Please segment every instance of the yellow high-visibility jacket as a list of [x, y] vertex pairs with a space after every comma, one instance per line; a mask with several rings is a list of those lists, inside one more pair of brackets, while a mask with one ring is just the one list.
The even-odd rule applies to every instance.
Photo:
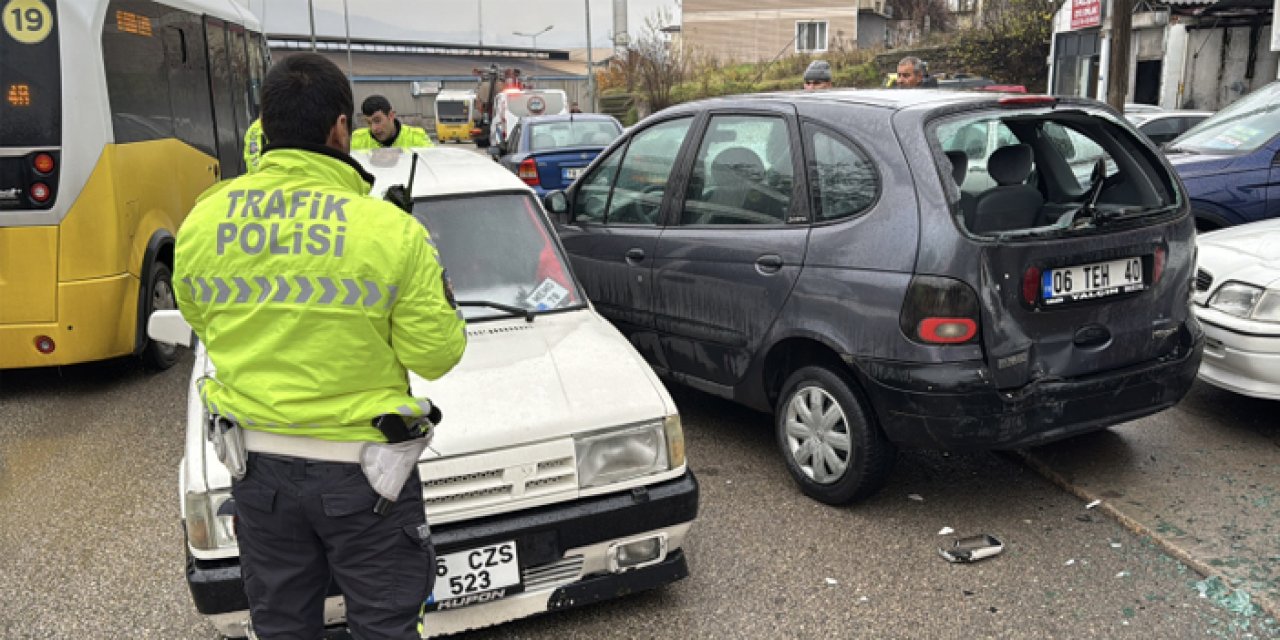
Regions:
[[257, 118], [246, 131], [244, 141], [244, 158], [246, 169], [246, 173], [252, 173], [256, 172], [266, 143], [262, 128], [261, 119]]
[[437, 253], [424, 226], [392, 204], [367, 196], [373, 179], [349, 156], [324, 147], [270, 149], [263, 157], [257, 172], [219, 183], [204, 193], [177, 233], [174, 282], [180, 311], [204, 344], [217, 373], [202, 382], [201, 394], [209, 411], [231, 417], [245, 428], [338, 441], [386, 441], [370, 422], [380, 414], [423, 415], [428, 405], [409, 394], [406, 369], [432, 380], [445, 374], [461, 359], [466, 343], [464, 322], [451, 297]]
[[360, 128], [353, 133], [351, 141], [351, 150], [368, 150], [389, 147], [411, 148], [416, 147], [430, 147], [434, 146], [427, 133], [423, 128], [405, 125], [397, 119], [396, 124], [398, 128], [397, 134], [389, 143], [384, 143], [376, 139], [369, 128]]

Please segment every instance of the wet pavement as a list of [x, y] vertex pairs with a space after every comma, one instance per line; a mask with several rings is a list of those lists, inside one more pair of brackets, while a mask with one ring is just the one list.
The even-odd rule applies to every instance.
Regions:
[[1252, 611], [1257, 617], [1280, 616], [1280, 466], [1280, 402], [1247, 398], [1200, 382], [1180, 405], [1162, 414], [1122, 425], [1106, 431], [1033, 450], [1027, 453], [1033, 464], [1086, 500], [1104, 500], [1102, 507], [1140, 533], [1157, 538], [1170, 552], [1209, 576], [1203, 587], [1206, 595], [1241, 611]]
[[[1183, 407], [1100, 434], [1036, 451], [1037, 460], [1105, 499], [1099, 507], [1055, 485], [1013, 455], [904, 452], [886, 490], [861, 505], [837, 509], [812, 502], [797, 491], [777, 456], [770, 419], [709, 396], [678, 390], [674, 394], [684, 415], [689, 459], [702, 484], [701, 515], [686, 545], [692, 577], [661, 590], [474, 633], [476, 638], [1267, 638], [1280, 636], [1266, 615], [1242, 606], [1230, 580], [1238, 577], [1260, 593], [1274, 593], [1276, 538], [1276, 465], [1280, 457], [1272, 403], [1259, 404], [1198, 385]], [[177, 483], [189, 358], [172, 371], [150, 375], [127, 361], [0, 374], [0, 610], [0, 638], [215, 638], [215, 634], [193, 609], [183, 578]], [[1006, 542], [1004, 554], [973, 565], [948, 565], [937, 553], [943, 526], [962, 534], [991, 533]], [[1187, 551], [1189, 561], [1221, 570], [1221, 589], [1160, 545], [1167, 538]], [[1126, 517], [1150, 530], [1136, 535], [1120, 523]]]

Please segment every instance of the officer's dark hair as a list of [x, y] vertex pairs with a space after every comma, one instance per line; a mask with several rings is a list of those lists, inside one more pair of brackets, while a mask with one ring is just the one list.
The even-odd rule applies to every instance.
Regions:
[[367, 117], [371, 117], [376, 113], [380, 111], [386, 115], [390, 115], [392, 108], [390, 103], [384, 96], [378, 95], [371, 95], [363, 101], [361, 108], [363, 115]]
[[308, 52], [289, 56], [272, 65], [263, 82], [262, 95], [262, 125], [265, 136], [274, 145], [297, 143], [324, 145], [338, 116], [347, 115], [349, 129], [354, 109], [353, 98], [348, 79], [338, 66], [323, 56]]

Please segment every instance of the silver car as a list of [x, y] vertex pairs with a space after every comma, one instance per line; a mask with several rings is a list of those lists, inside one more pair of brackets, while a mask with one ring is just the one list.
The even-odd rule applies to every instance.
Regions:
[[1194, 297], [1194, 308], [1206, 334], [1203, 358], [1197, 377], [1211, 384], [1238, 393], [1258, 398], [1280, 400], [1280, 219], [1271, 219], [1203, 234], [1198, 238], [1199, 254]]

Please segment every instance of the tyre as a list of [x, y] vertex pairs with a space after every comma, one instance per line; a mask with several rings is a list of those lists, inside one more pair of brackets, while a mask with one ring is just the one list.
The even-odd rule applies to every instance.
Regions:
[[897, 449], [882, 433], [865, 402], [847, 377], [822, 366], [806, 366], [793, 373], [785, 383], [775, 415], [777, 443], [791, 475], [805, 495], [826, 504], [843, 505], [869, 497], [885, 484], [896, 460]]
[[146, 324], [152, 313], [157, 310], [177, 308], [172, 282], [172, 276], [170, 268], [162, 262], [154, 261], [140, 294], [144, 297], [144, 312], [139, 329], [143, 334], [144, 347], [139, 356], [144, 366], [149, 370], [162, 371], [171, 367], [178, 361], [178, 346], [171, 344], [157, 342], [146, 336]]

